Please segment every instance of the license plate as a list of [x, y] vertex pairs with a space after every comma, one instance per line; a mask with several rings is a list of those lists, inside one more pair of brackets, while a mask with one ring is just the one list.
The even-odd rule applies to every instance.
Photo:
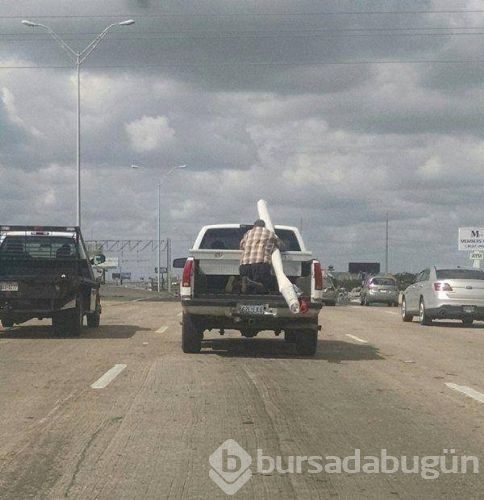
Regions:
[[261, 315], [263, 315], [265, 310], [264, 305], [254, 304], [242, 304], [240, 305], [239, 306], [239, 310], [240, 314]]
[[18, 291], [18, 283], [14, 282], [0, 282], [0, 291]]
[[463, 306], [463, 312], [467, 313], [471, 313], [475, 312], [475, 306]]

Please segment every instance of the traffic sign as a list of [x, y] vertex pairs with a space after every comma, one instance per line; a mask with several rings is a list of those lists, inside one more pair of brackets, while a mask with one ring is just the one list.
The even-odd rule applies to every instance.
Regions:
[[484, 253], [482, 252], [475, 251], [470, 254], [470, 260], [484, 260]]
[[463, 228], [459, 228], [458, 243], [458, 249], [464, 251], [484, 250], [484, 228], [468, 227]]

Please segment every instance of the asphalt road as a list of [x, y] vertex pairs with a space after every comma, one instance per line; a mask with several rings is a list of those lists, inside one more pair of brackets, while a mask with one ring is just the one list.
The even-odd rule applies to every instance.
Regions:
[[[221, 485], [237, 498], [285, 499], [334, 498], [484, 498], [484, 322], [465, 329], [456, 322], [439, 323], [429, 328], [402, 322], [395, 307], [324, 307], [319, 318], [322, 325], [317, 355], [313, 358], [297, 357], [293, 346], [266, 333], [255, 339], [242, 339], [233, 331], [222, 337], [210, 333], [201, 354], [183, 355], [180, 346], [180, 304], [121, 292], [106, 294], [101, 328], [87, 329], [79, 339], [52, 337], [48, 322], [34, 321], [0, 332], [0, 498], [93, 499], [227, 498], [227, 494], [209, 476], [215, 477]], [[209, 457], [230, 438], [246, 451], [247, 456], [227, 444], [209, 461]], [[463, 455], [477, 458], [468, 462], [468, 473], [462, 473], [461, 459]], [[405, 457], [411, 471], [417, 458], [415, 473], [402, 472]], [[483, 471], [474, 474], [476, 460]], [[360, 452], [360, 472], [355, 472]], [[455, 472], [442, 473], [442, 466]], [[271, 469], [279, 460], [279, 471]], [[109, 371], [111, 378], [100, 378]]]

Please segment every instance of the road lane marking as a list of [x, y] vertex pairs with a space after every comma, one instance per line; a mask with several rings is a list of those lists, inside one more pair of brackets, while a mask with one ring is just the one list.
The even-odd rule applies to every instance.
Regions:
[[399, 315], [400, 313], [396, 311], [383, 311], [387, 314], [395, 315]]
[[349, 334], [347, 334], [345, 335], [352, 339], [358, 342], [363, 343], [368, 343], [368, 341], [360, 338], [356, 336]]
[[183, 312], [179, 312], [177, 315], [177, 317], [181, 317], [183, 314]]
[[448, 383], [444, 384], [451, 389], [464, 394], [465, 395], [474, 399], [482, 403], [484, 403], [484, 394], [477, 391], [469, 387], [465, 386], [460, 386], [456, 384], [450, 383]]
[[91, 386], [91, 388], [96, 389], [100, 389], [104, 388], [118, 376], [127, 366], [126, 364], [116, 364], [94, 383]]
[[164, 326], [160, 327], [157, 331], [156, 329], [156, 333], [164, 333], [168, 328], [167, 326]]

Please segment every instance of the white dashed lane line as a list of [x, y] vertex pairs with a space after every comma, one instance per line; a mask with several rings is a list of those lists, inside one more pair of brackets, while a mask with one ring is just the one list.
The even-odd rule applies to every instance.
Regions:
[[160, 327], [157, 331], [156, 329], [156, 333], [164, 333], [168, 328], [167, 326], [164, 326]]
[[94, 389], [103, 389], [115, 379], [127, 366], [126, 364], [116, 364], [101, 377], [97, 381], [93, 383], [90, 387]]
[[358, 342], [366, 344], [368, 341], [364, 339], [358, 337], [350, 334], [347, 334], [345, 335], [352, 339]]
[[452, 383], [446, 383], [445, 385], [449, 388], [456, 391], [461, 393], [481, 403], [484, 403], [484, 394], [477, 391], [471, 388], [466, 386], [462, 386]]

